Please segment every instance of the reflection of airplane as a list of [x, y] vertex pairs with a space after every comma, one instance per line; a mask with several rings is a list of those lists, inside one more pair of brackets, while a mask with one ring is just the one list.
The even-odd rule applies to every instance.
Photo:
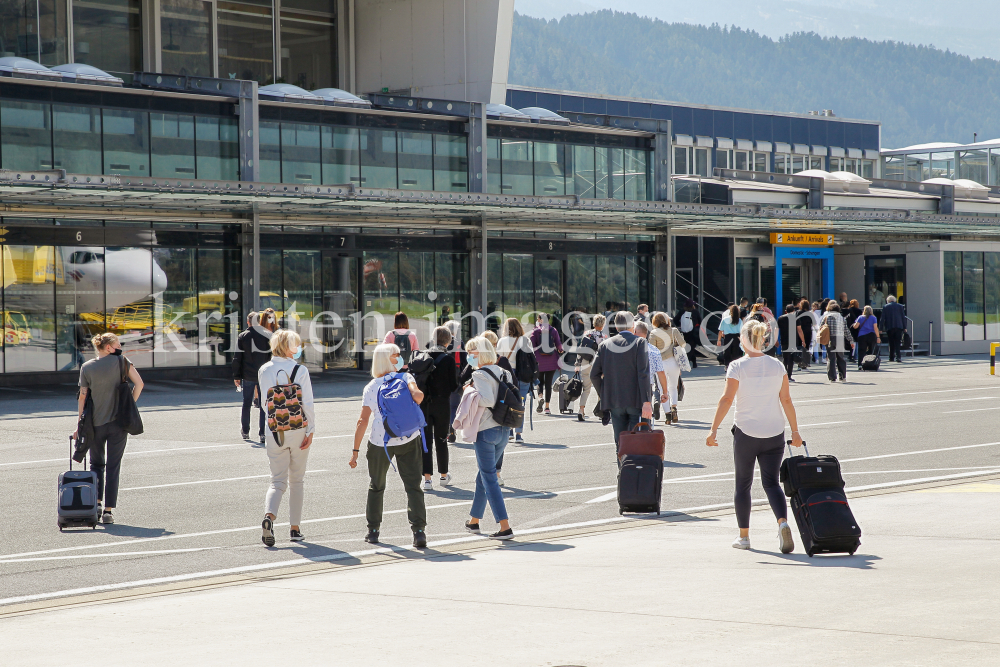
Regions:
[[[111, 311], [121, 306], [146, 298], [167, 288], [167, 280], [164, 271], [154, 262], [151, 250], [141, 248], [107, 249], [100, 247], [61, 247], [55, 250], [50, 246], [3, 246], [3, 286], [7, 288], [13, 285], [26, 286], [50, 283], [75, 289], [58, 289], [58, 310], [78, 313]], [[7, 305], [28, 312], [48, 311], [52, 309], [52, 292], [46, 290], [16, 289], [7, 291]]]

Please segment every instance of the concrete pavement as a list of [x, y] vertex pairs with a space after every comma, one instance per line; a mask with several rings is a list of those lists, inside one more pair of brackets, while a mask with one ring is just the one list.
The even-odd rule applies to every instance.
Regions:
[[744, 665], [997, 665], [1000, 594], [995, 518], [1000, 507], [1000, 480], [993, 479], [854, 498], [851, 503], [865, 534], [857, 555], [806, 557], [802, 552], [780, 555], [769, 510], [754, 511], [751, 532], [753, 551], [734, 551], [735, 518], [727, 511], [528, 534], [502, 546], [480, 541], [443, 541], [425, 557], [406, 552], [352, 557], [349, 562], [311, 563], [312, 571], [264, 571], [251, 580], [200, 580], [171, 591], [131, 589], [123, 601], [79, 602], [80, 598], [48, 601], [34, 611], [10, 607], [0, 610], [0, 633], [5, 639], [4, 664], [21, 666], [65, 664], [133, 665], [138, 664], [257, 665], [284, 663], [307, 665]]

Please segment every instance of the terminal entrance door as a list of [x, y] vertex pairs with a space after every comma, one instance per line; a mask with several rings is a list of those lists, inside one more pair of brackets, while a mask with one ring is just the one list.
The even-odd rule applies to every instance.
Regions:
[[866, 271], [866, 282], [864, 300], [864, 305], [871, 305], [878, 316], [886, 302], [886, 298], [891, 295], [896, 297], [897, 301], [905, 307], [906, 303], [905, 278], [905, 255], [898, 256], [869, 256], [865, 257]]

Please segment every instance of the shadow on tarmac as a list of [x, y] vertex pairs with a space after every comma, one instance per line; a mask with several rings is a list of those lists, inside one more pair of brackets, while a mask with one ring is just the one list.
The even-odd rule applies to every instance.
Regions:
[[827, 567], [836, 567], [866, 570], [872, 570], [876, 562], [882, 559], [874, 555], [856, 553], [852, 556], [847, 554], [818, 554], [812, 557], [802, 553], [783, 554], [779, 552], [755, 549], [749, 549], [753, 553], [767, 554], [788, 562], [778, 563], [766, 561], [757, 561], [761, 565]]

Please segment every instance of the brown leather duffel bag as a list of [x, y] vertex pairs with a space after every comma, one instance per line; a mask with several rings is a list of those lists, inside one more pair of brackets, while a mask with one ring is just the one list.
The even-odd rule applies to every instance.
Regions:
[[620, 459], [627, 455], [646, 455], [657, 456], [663, 459], [665, 454], [665, 433], [661, 430], [654, 430], [648, 423], [640, 422], [630, 431], [620, 433], [618, 454]]

